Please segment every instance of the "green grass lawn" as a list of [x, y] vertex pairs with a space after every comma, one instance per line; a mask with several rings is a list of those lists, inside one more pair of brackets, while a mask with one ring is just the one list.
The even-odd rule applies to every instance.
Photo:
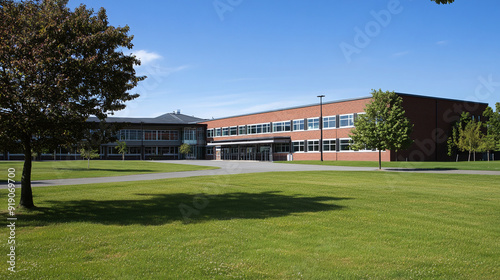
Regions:
[[[500, 161], [478, 161], [474, 162], [382, 162], [382, 168], [400, 168], [423, 169], [441, 169], [464, 170], [483, 170], [500, 171]], [[305, 164], [322, 165], [345, 166], [372, 167], [378, 168], [378, 161], [305, 161], [281, 161], [278, 163]]]
[[[94, 160], [90, 162], [90, 168], [87, 170], [87, 160], [73, 160], [71, 161], [37, 161], [33, 162], [32, 171], [32, 180], [46, 180], [57, 179], [82, 178], [120, 176], [128, 175], [156, 173], [216, 169], [216, 167], [210, 167], [190, 165], [180, 164], [163, 163], [148, 161], [122, 161]], [[23, 162], [7, 161], [2, 161], [0, 165], [1, 170], [5, 170], [5, 174], [9, 168], [15, 168], [16, 172], [16, 180], [20, 182], [23, 166]]]
[[[1, 279], [321, 279], [500, 279], [500, 181], [497, 176], [364, 172], [337, 172], [317, 171], [230, 175], [137, 182], [34, 188], [34, 200], [39, 209], [34, 211], [18, 210], [16, 225], [16, 275], [7, 271], [8, 227], [3, 229]], [[3, 210], [7, 207], [6, 190], [0, 190]], [[1, 212], [0, 219], [6, 221], [6, 212]]]

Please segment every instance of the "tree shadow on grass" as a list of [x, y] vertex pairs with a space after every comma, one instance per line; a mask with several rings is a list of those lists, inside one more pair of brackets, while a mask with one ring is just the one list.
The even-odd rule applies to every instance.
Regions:
[[[156, 170], [146, 169], [114, 169], [96, 168], [92, 168], [92, 167], [88, 169], [86, 168], [57, 168], [53, 170], [60, 171], [78, 171], [85, 172], [96, 171], [117, 172], [147, 172], [154, 173], [155, 171]], [[167, 172], [169, 171], [164, 171]]]
[[88, 222], [109, 225], [161, 225], [179, 221], [190, 223], [204, 222], [214, 220], [243, 219], [263, 219], [273, 217], [279, 217], [308, 212], [331, 211], [346, 208], [331, 202], [352, 198], [324, 197], [312, 197], [296, 195], [284, 195], [277, 192], [247, 193], [238, 192], [217, 195], [191, 194], [180, 193], [174, 194], [136, 194], [137, 200], [88, 200], [66, 201], [49, 201], [53, 206], [49, 208], [38, 208], [30, 213], [19, 216], [20, 226], [43, 226], [60, 223], [75, 222]]

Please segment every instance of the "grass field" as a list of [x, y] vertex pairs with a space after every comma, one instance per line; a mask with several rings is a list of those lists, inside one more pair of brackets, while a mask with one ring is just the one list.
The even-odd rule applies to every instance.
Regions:
[[[440, 169], [463, 170], [483, 170], [500, 171], [500, 161], [487, 161], [465, 162], [460, 162], [382, 162], [382, 168], [400, 168], [423, 169]], [[378, 161], [304, 161], [280, 161], [280, 163], [303, 164], [323, 165], [344, 166], [373, 167], [378, 169]]]
[[[5, 240], [1, 244], [4, 259], [0, 273], [0, 279], [282, 279], [500, 279], [500, 181], [497, 176], [396, 173], [376, 172], [284, 172], [189, 178], [138, 182], [34, 188], [34, 199], [39, 210], [18, 212], [16, 224], [16, 275], [7, 272], [8, 228], [2, 230]], [[6, 190], [0, 190], [1, 197], [6, 198]], [[7, 216], [3, 211], [0, 218], [5, 221]], [[5, 200], [1, 209], [7, 209]]]
[[[202, 170], [215, 169], [211, 167], [179, 164], [163, 163], [147, 161], [113, 161], [95, 160], [90, 162], [90, 168], [87, 170], [87, 161], [79, 160], [71, 161], [37, 161], [33, 162], [32, 171], [32, 180], [48, 180], [57, 179], [80, 178], [101, 177], [156, 173]], [[23, 162], [8, 161], [0, 162], [0, 169], [5, 170], [12, 168], [16, 168], [16, 181], [20, 181], [23, 167]]]

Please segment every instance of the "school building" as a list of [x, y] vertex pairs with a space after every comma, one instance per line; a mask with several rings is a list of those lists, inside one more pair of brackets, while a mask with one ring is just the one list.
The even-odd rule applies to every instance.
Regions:
[[[227, 160], [257, 160], [266, 161], [289, 160], [321, 160], [321, 146], [324, 160], [335, 161], [345, 161], [349, 160], [364, 161], [378, 161], [378, 150], [367, 150], [355, 151], [351, 149], [349, 135], [357, 115], [362, 114], [366, 104], [370, 102], [371, 96], [365, 97], [309, 105], [222, 118], [200, 122], [206, 126], [207, 134], [206, 159]], [[451, 159], [447, 154], [447, 146], [446, 141], [451, 131], [453, 123], [458, 120], [461, 113], [465, 111], [470, 112], [472, 116], [480, 119], [488, 104], [468, 101], [431, 97], [409, 94], [398, 93], [402, 98], [406, 115], [414, 126], [411, 137], [414, 141], [411, 147], [402, 151], [382, 151], [382, 161], [445, 161]], [[321, 114], [323, 122], [322, 130], [320, 122]]]

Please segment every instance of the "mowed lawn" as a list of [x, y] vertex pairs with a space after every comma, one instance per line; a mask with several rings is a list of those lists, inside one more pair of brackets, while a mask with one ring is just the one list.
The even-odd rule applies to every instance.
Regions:
[[[500, 171], [500, 160], [495, 161], [475, 161], [468, 162], [464, 161], [456, 162], [388, 162], [382, 162], [382, 168], [398, 168], [421, 169], [439, 169], [462, 170], [481, 170]], [[282, 161], [279, 163], [302, 164], [322, 165], [343, 166], [371, 167], [378, 168], [378, 161], [304, 161]]]
[[[427, 174], [376, 172], [323, 172], [293, 172], [230, 175], [137, 182], [34, 188], [34, 200], [39, 209], [35, 211], [18, 211], [16, 226], [16, 275], [7, 271], [8, 229], [1, 230], [5, 239], [1, 246], [4, 260], [0, 274], [0, 279], [500, 279], [500, 181], [498, 176]], [[6, 190], [0, 190], [0, 197], [4, 197], [3, 210], [7, 207]], [[7, 215], [3, 211], [0, 218], [6, 222]]]
[[[139, 174], [159, 173], [170, 172], [189, 171], [215, 169], [214, 167], [198, 166], [181, 164], [165, 163], [150, 161], [123, 161], [101, 160], [90, 160], [90, 168], [87, 168], [87, 160], [72, 160], [70, 161], [34, 161], [32, 167], [32, 180], [48, 180], [57, 179], [80, 178], [103, 177], [119, 176]], [[15, 168], [16, 172], [16, 180], [20, 182], [23, 168], [23, 162], [17, 161], [4, 161], [0, 163], [0, 168], [6, 172], [10, 168]]]

